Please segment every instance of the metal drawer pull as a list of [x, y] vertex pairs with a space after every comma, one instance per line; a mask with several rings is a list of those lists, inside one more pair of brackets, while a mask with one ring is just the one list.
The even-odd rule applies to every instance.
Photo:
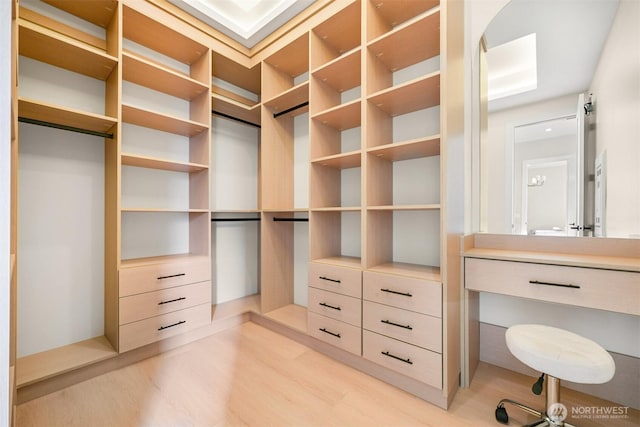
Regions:
[[410, 330], [414, 329], [409, 325], [404, 325], [392, 322], [393, 321], [387, 320], [381, 320], [381, 322], [386, 324], [402, 328]]
[[408, 292], [401, 292], [388, 289], [381, 289], [383, 288], [379, 289], [383, 292], [385, 292], [400, 295], [410, 297], [412, 297], [412, 294]]
[[581, 289], [579, 285], [567, 284], [554, 283], [550, 282], [545, 282], [534, 280], [530, 280], [529, 283], [532, 284], [543, 285], [561, 287], [577, 289]]
[[337, 306], [333, 306], [323, 302], [322, 301], [319, 305], [336, 310], [340, 311], [341, 309], [341, 307]]
[[319, 330], [325, 333], [333, 336], [339, 338], [341, 338], [341, 335], [338, 333], [334, 333], [329, 331], [325, 328], [320, 328]]
[[398, 356], [392, 354], [387, 351], [382, 351], [381, 354], [406, 363], [412, 365], [413, 363], [409, 358], [405, 359]]
[[185, 273], [181, 273], [172, 275], [164, 276], [157, 277], [157, 280], [159, 280], [171, 278], [177, 277], [184, 276], [187, 274]]
[[341, 281], [340, 280], [328, 278], [324, 276], [319, 276], [319, 279], [329, 281], [336, 283], [341, 283]]
[[180, 297], [175, 299], [164, 301], [159, 302], [158, 305], [162, 305], [165, 304], [179, 301], [184, 300], [186, 300], [186, 297]]
[[187, 322], [183, 320], [176, 323], [170, 325], [164, 326], [160, 326], [162, 327], [158, 328], [158, 331], [160, 331], [182, 324], [186, 323]]

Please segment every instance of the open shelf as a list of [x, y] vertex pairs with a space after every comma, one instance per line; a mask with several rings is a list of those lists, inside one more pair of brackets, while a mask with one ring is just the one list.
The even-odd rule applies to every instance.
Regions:
[[359, 99], [343, 104], [337, 106], [317, 114], [311, 118], [325, 125], [341, 131], [360, 126], [361, 120], [361, 103]]
[[18, 116], [28, 119], [57, 124], [60, 125], [97, 132], [105, 133], [111, 130], [117, 123], [117, 119], [112, 117], [91, 113], [24, 98], [19, 98], [18, 103]]
[[413, 210], [417, 211], [428, 210], [438, 210], [441, 208], [440, 204], [418, 204], [414, 205], [382, 205], [368, 206], [366, 210], [373, 211], [408, 211]]
[[310, 218], [310, 240], [312, 243], [310, 261], [323, 260], [333, 260], [339, 263], [347, 263], [349, 267], [357, 263], [357, 268], [361, 268], [358, 261], [361, 256], [361, 208], [340, 208], [338, 209], [313, 209]]
[[368, 153], [374, 155], [379, 158], [389, 161], [399, 161], [440, 155], [440, 135], [429, 137], [416, 139], [399, 143], [394, 143], [377, 146], [367, 150]]
[[208, 165], [203, 164], [179, 162], [169, 161], [157, 158], [150, 157], [131, 154], [122, 153], [121, 159], [123, 165], [164, 170], [170, 171], [191, 173], [192, 172], [197, 172], [208, 169]]
[[122, 208], [120, 212], [127, 213], [195, 213], [197, 214], [202, 213], [206, 213], [210, 212], [206, 209], [184, 209], [162, 208]]
[[[176, 60], [186, 64], [193, 64], [198, 62], [208, 51], [207, 47], [194, 41], [175, 29], [170, 28], [151, 18], [127, 6], [123, 6], [123, 37]], [[204, 76], [197, 75], [192, 71], [192, 76], [198, 80], [203, 81], [208, 81], [209, 77], [208, 73]]]
[[19, 54], [27, 57], [94, 78], [101, 80], [106, 80], [119, 62], [117, 58], [107, 54], [99, 49], [76, 40], [70, 37], [40, 26], [31, 22], [20, 19], [19, 24]]
[[209, 129], [209, 127], [205, 124], [170, 116], [164, 114], [153, 112], [128, 105], [122, 104], [122, 118], [123, 122], [167, 132], [190, 137], [196, 135]]
[[176, 97], [187, 100], [192, 100], [204, 92], [208, 90], [208, 85], [194, 79], [141, 56], [130, 52], [123, 52], [122, 57], [123, 79], [130, 82]]
[[367, 36], [367, 40], [372, 40], [392, 30], [396, 27], [409, 20], [439, 5], [441, 0], [418, 0], [402, 2], [400, 8], [397, 0], [369, 0], [367, 11], [368, 18]]
[[368, 97], [369, 102], [377, 107], [391, 116], [395, 116], [404, 114], [423, 109], [429, 108], [440, 104], [440, 72], [435, 72], [423, 77], [415, 79], [400, 85], [394, 86], [376, 93]]
[[397, 262], [390, 262], [376, 265], [368, 269], [369, 271], [381, 273], [413, 277], [433, 281], [440, 282], [441, 280], [440, 268], [439, 267]]
[[313, 262], [315, 262], [334, 265], [352, 268], [361, 269], [361, 258], [356, 257], [344, 256], [336, 256], [332, 257], [314, 259]]
[[345, 169], [357, 167], [361, 165], [361, 151], [351, 151], [353, 152], [342, 153], [334, 155], [313, 159], [312, 163], [332, 168], [339, 169]]
[[[274, 113], [278, 113], [305, 103], [309, 101], [309, 82], [305, 81], [266, 101], [264, 105], [270, 109]], [[309, 111], [308, 105], [306, 106], [292, 111], [290, 115], [293, 116], [305, 113]]]
[[368, 44], [369, 51], [390, 71], [398, 70], [440, 54], [440, 15], [439, 10], [434, 10], [423, 16], [414, 19], [396, 28], [391, 32], [380, 37]]
[[18, 388], [82, 367], [116, 356], [117, 353], [105, 336], [98, 337], [67, 345], [16, 359], [16, 383]]
[[330, 86], [338, 92], [342, 92], [355, 87], [360, 86], [361, 78], [360, 70], [361, 62], [361, 49], [357, 48], [337, 58], [313, 71], [312, 75], [320, 81]]
[[261, 66], [257, 63], [253, 68], [248, 68], [214, 51], [212, 53], [212, 69], [213, 77], [218, 78], [253, 93], [257, 94], [261, 94]]
[[315, 27], [312, 31], [312, 45], [311, 68], [314, 69], [342, 55], [346, 52], [360, 45], [361, 37], [361, 6], [360, 1], [356, 1]]
[[[283, 73], [291, 78], [301, 75], [309, 70], [309, 48], [308, 33], [304, 33], [303, 35], [288, 45], [267, 58], [265, 62], [280, 73]], [[282, 92], [282, 88], [275, 88], [275, 93]], [[262, 87], [263, 91], [268, 88]]]
[[212, 109], [214, 113], [219, 113], [251, 123], [259, 126], [261, 122], [261, 113], [260, 104], [256, 103], [249, 105], [216, 93], [212, 93]]
[[209, 261], [209, 256], [187, 253], [186, 253], [184, 254], [179, 254], [158, 256], [139, 258], [125, 259], [121, 260], [120, 264], [121, 268], [134, 268], [157, 264], [170, 264], [176, 262], [181, 263], [187, 261]]
[[117, 9], [118, 0], [101, 0], [81, 1], [57, 0], [42, 0], [43, 2], [62, 10], [101, 27], [106, 28], [110, 22], [113, 15]]

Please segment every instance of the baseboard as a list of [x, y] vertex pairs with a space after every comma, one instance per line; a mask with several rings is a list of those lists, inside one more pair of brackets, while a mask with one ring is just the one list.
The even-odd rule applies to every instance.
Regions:
[[[618, 404], [640, 409], [640, 395], [637, 390], [640, 383], [640, 358], [610, 352], [616, 364], [616, 372], [612, 380], [604, 384], [580, 384], [562, 381], [562, 386], [607, 400]], [[522, 363], [513, 356], [507, 348], [504, 336], [507, 328], [480, 322], [480, 360], [484, 362], [538, 378], [540, 374]]]

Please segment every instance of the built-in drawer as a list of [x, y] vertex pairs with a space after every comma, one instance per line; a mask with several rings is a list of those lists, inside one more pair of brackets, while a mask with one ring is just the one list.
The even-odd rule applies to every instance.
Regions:
[[378, 364], [439, 389], [442, 389], [442, 358], [441, 354], [437, 353], [365, 330], [363, 332], [363, 357]]
[[442, 320], [439, 318], [397, 308], [367, 301], [363, 302], [363, 327], [371, 331], [440, 353], [442, 352]]
[[129, 268], [121, 268], [119, 272], [119, 296], [121, 297], [146, 292], [210, 280], [211, 275], [210, 260], [201, 260], [177, 262], [161, 263]]
[[310, 262], [308, 272], [308, 282], [309, 286], [358, 298], [362, 298], [362, 287], [361, 270], [359, 269], [344, 267], [321, 263]]
[[492, 292], [526, 298], [632, 314], [640, 316], [640, 273], [578, 267], [540, 264], [485, 259], [465, 258], [465, 287], [470, 290]]
[[442, 288], [440, 283], [414, 278], [365, 271], [363, 278], [363, 299], [380, 303], [437, 317], [441, 317], [442, 309], [442, 304], [441, 300], [442, 292]]
[[119, 303], [119, 321], [120, 325], [171, 312], [206, 303], [210, 304], [211, 298], [211, 282], [203, 282], [150, 292], [120, 298]]
[[307, 315], [308, 323], [308, 331], [309, 335], [347, 351], [359, 355], [361, 354], [361, 328], [324, 316], [309, 311]]
[[211, 305], [207, 303], [201, 305], [130, 323], [120, 326], [119, 333], [120, 352], [124, 352], [135, 348], [190, 331], [197, 328], [211, 324]]
[[362, 322], [361, 319], [362, 310], [361, 299], [355, 298], [348, 296], [310, 287], [308, 290], [308, 310], [334, 319], [348, 323], [355, 326], [360, 327]]

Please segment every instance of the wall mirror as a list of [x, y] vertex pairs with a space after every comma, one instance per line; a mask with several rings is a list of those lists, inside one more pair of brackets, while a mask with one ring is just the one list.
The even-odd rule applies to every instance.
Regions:
[[479, 228], [481, 232], [508, 234], [640, 238], [640, 31], [637, 24], [640, 19], [640, 2], [632, 0], [510, 0], [489, 23], [480, 44], [480, 146], [478, 152], [480, 168], [479, 205]]

